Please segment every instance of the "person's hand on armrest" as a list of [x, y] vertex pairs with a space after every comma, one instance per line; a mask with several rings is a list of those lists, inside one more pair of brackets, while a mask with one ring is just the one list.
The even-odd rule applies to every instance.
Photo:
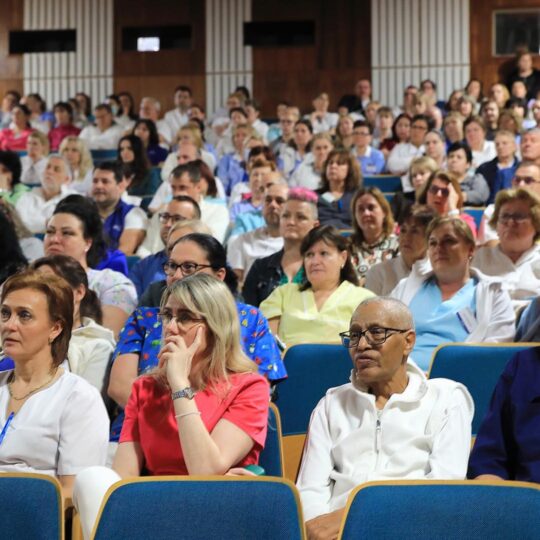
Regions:
[[307, 540], [337, 540], [345, 508], [341, 508], [330, 513], [321, 515], [306, 522]]

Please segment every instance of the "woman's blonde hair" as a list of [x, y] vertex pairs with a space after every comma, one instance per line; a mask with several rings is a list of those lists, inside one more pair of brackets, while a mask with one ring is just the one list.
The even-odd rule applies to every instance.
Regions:
[[176, 223], [171, 227], [168, 234], [168, 238], [170, 238], [172, 234], [179, 230], [186, 229], [190, 230], [192, 232], [206, 234], [211, 234], [211, 230], [206, 224], [199, 220], [195, 219], [188, 220], [183, 220]]
[[510, 202], [519, 201], [525, 202], [529, 205], [530, 209], [531, 220], [536, 232], [534, 239], [536, 242], [540, 237], [540, 197], [531, 191], [521, 188], [515, 188], [498, 191], [495, 201], [495, 206], [493, 214], [488, 224], [495, 230], [500, 216], [500, 212], [503, 205]]
[[82, 180], [90, 170], [92, 170], [94, 165], [92, 159], [91, 154], [86, 144], [83, 140], [76, 136], [69, 136], [63, 139], [59, 147], [59, 154], [62, 155], [68, 143], [73, 143], [75, 144], [80, 155], [80, 160], [78, 174], [79, 179]]
[[[204, 319], [208, 330], [206, 358], [202, 360], [201, 368], [197, 373], [190, 377], [191, 384], [196, 388], [214, 387], [216, 390], [223, 382], [228, 383], [229, 373], [256, 373], [258, 369], [256, 364], [247, 357], [242, 348], [241, 341], [239, 317], [234, 297], [225, 283], [210, 274], [198, 273], [177, 281], [167, 288], [163, 294], [161, 301], [160, 310], [164, 308], [171, 297], [196, 316]], [[154, 372], [154, 376], [163, 382], [167, 381], [162, 367]]]
[[412, 160], [409, 169], [409, 173], [412, 177], [416, 171], [422, 171], [427, 170], [431, 173], [437, 171], [439, 167], [436, 161], [432, 158], [428, 156], [420, 156]]
[[204, 146], [204, 143], [199, 129], [193, 125], [183, 125], [178, 131], [176, 137], [176, 142], [178, 143], [180, 136], [182, 132], [186, 132], [190, 133], [192, 140], [193, 144], [195, 145], [198, 150], [202, 150]]
[[36, 131], [31, 132], [28, 138], [35, 139], [42, 145], [43, 149], [43, 155], [46, 156], [49, 154], [50, 148], [49, 140], [47, 136], [43, 133], [40, 131], [36, 130]]

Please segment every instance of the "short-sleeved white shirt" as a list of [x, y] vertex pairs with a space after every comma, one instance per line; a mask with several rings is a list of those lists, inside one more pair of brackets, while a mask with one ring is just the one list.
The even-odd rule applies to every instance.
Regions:
[[146, 230], [148, 223], [148, 219], [146, 213], [139, 207], [135, 206], [126, 214], [124, 222], [124, 230], [131, 229], [135, 229]]
[[[99, 392], [82, 378], [65, 371], [52, 385], [30, 396], [10, 423], [0, 447], [0, 472], [34, 472], [54, 476], [73, 475], [90, 466], [105, 465], [107, 454], [109, 430], [109, 419]], [[0, 373], [0, 423], [3, 428], [7, 420], [6, 414], [9, 397], [7, 382], [12, 370]]]

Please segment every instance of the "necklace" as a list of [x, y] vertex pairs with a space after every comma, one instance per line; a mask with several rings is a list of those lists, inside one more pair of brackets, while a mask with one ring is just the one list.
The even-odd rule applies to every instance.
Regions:
[[8, 391], [11, 398], [17, 401], [21, 401], [32, 395], [40, 390], [52, 382], [57, 372], [57, 368], [46, 382], [22, 396], [21, 397], [17, 397], [13, 395], [11, 386], [13, 382], [14, 376], [14, 372], [11, 373], [8, 380]]

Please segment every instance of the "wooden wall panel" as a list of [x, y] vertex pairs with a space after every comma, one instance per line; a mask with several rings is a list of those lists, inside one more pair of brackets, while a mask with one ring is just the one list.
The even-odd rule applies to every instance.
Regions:
[[316, 45], [297, 47], [253, 47], [254, 96], [261, 102], [263, 116], [275, 116], [275, 110], [279, 99], [285, 99], [300, 106], [305, 113], [310, 110], [312, 98], [324, 90], [330, 95], [331, 109], [335, 109], [338, 100], [344, 93], [352, 93], [356, 80], [371, 75], [370, 40], [370, 0], [335, 0], [331, 2], [324, 0], [274, 0], [270, 3], [253, 0], [252, 21], [263, 21], [315, 20]]
[[23, 66], [22, 55], [9, 55], [9, 30], [22, 30], [23, 26], [23, 2], [16, 0], [0, 0], [0, 8], [2, 15], [0, 18], [0, 99], [8, 89], [13, 89], [22, 93], [23, 89]]
[[[195, 100], [204, 104], [205, 98], [205, 3], [200, 0], [115, 0], [114, 12], [115, 22], [114, 91], [130, 90], [138, 103], [143, 96], [150, 95], [160, 100], [164, 111], [173, 107], [173, 92], [175, 87], [183, 83], [192, 87]], [[192, 27], [192, 45], [190, 49], [166, 50], [153, 53], [122, 52], [122, 27], [137, 26], [183, 25], [189, 23]]]
[[[496, 57], [492, 55], [493, 27], [493, 11], [502, 9], [540, 8], [539, 0], [471, 0], [470, 7], [470, 53], [471, 77], [477, 78], [483, 81], [486, 92], [490, 85], [496, 82], [504, 80], [514, 68], [514, 63], [512, 57]], [[540, 68], [540, 58], [537, 54], [533, 56], [535, 67]]]

